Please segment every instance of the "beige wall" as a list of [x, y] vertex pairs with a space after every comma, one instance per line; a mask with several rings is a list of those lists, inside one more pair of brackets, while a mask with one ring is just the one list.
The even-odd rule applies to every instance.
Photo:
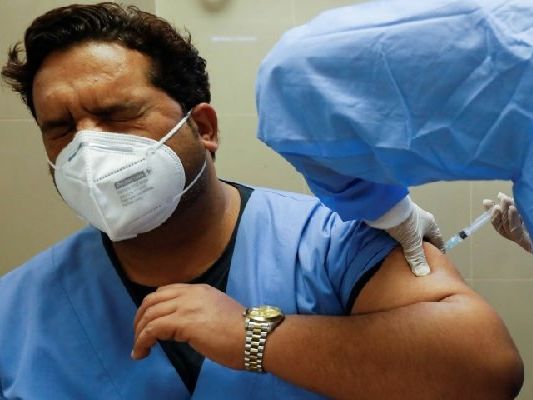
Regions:
[[[304, 181], [291, 167], [255, 139], [256, 117], [254, 101], [254, 86], [255, 74], [260, 61], [284, 31], [328, 8], [353, 3], [346, 0], [142, 0], [130, 2], [170, 20], [178, 27], [187, 27], [192, 33], [194, 42], [207, 60], [212, 83], [213, 103], [218, 111], [222, 143], [217, 160], [219, 175], [224, 178], [295, 191], [307, 191]], [[52, 187], [40, 141], [39, 133], [29, 115], [13, 94], [4, 89], [0, 93], [0, 134], [4, 140], [0, 152], [0, 181], [3, 195], [0, 199], [0, 275], [82, 225], [63, 204]], [[528, 307], [533, 295], [533, 259], [515, 245], [502, 239], [489, 227], [485, 227], [470, 239], [452, 251], [450, 255], [469, 283], [500, 312], [518, 345], [526, 364], [526, 384], [519, 399], [533, 399], [533, 311]], [[445, 237], [449, 237], [482, 212], [481, 202], [484, 197], [494, 197], [498, 191], [510, 192], [510, 184], [505, 182], [457, 182], [432, 184], [412, 189], [412, 196], [418, 203], [435, 214]], [[50, 7], [69, 3], [65, 1], [0, 0], [0, 62], [5, 62], [5, 47], [22, 37], [24, 27], [34, 17]]]

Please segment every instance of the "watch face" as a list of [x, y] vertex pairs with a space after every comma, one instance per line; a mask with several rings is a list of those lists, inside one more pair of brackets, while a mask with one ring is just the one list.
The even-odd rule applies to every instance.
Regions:
[[271, 306], [261, 306], [255, 307], [250, 309], [249, 313], [249, 317], [255, 320], [264, 321], [268, 322], [273, 321], [280, 319], [283, 315], [280, 308]]

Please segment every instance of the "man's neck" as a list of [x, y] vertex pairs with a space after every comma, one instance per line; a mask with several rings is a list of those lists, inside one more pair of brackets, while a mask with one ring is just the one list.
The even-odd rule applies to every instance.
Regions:
[[187, 282], [197, 277], [207, 270], [221, 255], [230, 240], [238, 218], [240, 207], [240, 196], [236, 188], [219, 181], [214, 176], [215, 182], [206, 184], [206, 192], [202, 193], [186, 213], [180, 213], [179, 209], [168, 221], [156, 230], [129, 240], [113, 243], [113, 248], [127, 277], [134, 282], [147, 286], [158, 287], [173, 283]]

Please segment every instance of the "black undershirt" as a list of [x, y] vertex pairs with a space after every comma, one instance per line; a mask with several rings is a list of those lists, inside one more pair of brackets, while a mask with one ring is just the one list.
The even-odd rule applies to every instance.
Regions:
[[[236, 235], [242, 214], [253, 191], [252, 188], [235, 183], [227, 182], [238, 190], [241, 198], [241, 205], [238, 218], [232, 235], [221, 257], [206, 271], [201, 275], [187, 283], [193, 284], [204, 283], [216, 288], [221, 291], [225, 292], [236, 239]], [[205, 357], [197, 352], [187, 343], [171, 341], [158, 341], [190, 393], [194, 391], [201, 367]], [[110, 239], [102, 232], [103, 245], [112, 264], [135, 304], [139, 307], [146, 296], [158, 288], [141, 285], [129, 280], [122, 268], [112, 246]], [[353, 287], [346, 308], [346, 315], [350, 313], [357, 297], [364, 286], [381, 266], [381, 261], [364, 274]]]
[[[253, 189], [242, 185], [227, 182], [238, 190], [241, 198], [241, 205], [237, 222], [229, 242], [220, 258], [206, 271], [201, 275], [188, 283], [192, 284], [201, 283], [207, 284], [225, 293], [230, 266], [235, 244], [237, 229], [239, 225], [241, 216]], [[159, 341], [160, 344], [167, 356], [191, 394], [193, 393], [204, 358], [204, 356], [197, 352], [187, 343], [171, 341]], [[107, 253], [115, 269], [135, 304], [139, 307], [146, 296], [158, 288], [144, 286], [133, 282], [126, 276], [114, 251], [110, 239], [102, 232], [102, 240]]]

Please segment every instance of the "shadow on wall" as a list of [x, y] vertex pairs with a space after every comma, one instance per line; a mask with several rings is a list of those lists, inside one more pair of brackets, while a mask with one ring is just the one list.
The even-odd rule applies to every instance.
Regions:
[[200, 0], [200, 2], [202, 6], [206, 11], [213, 12], [217, 12], [221, 11], [228, 6], [231, 1], [232, 0]]

